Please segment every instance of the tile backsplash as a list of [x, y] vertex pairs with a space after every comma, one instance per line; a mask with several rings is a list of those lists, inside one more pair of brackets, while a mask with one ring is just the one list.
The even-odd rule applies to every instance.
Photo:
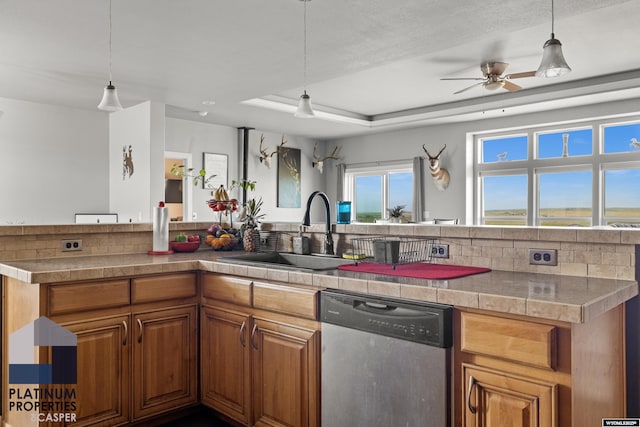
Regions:
[[[435, 237], [439, 243], [449, 244], [449, 258], [432, 260], [439, 263], [487, 267], [497, 270], [531, 272], [561, 275], [636, 280], [636, 265], [640, 244], [640, 230], [630, 229], [591, 229], [512, 227], [480, 227], [457, 225], [384, 225], [350, 224], [333, 226], [334, 245], [338, 254], [351, 250], [351, 239], [369, 235], [414, 237]], [[145, 253], [152, 247], [152, 224], [99, 224], [91, 225], [73, 224], [69, 225], [26, 226], [0, 226], [0, 260], [33, 259], [114, 254]], [[558, 266], [529, 265], [528, 249], [557, 249]], [[205, 234], [210, 222], [170, 223], [170, 238], [181, 232], [192, 234]], [[305, 235], [311, 237], [311, 252], [322, 252], [325, 229], [324, 224], [316, 224], [305, 228]], [[293, 235], [298, 231], [299, 223], [271, 223], [262, 225], [264, 230], [274, 230]], [[64, 239], [82, 239], [83, 251], [61, 252], [60, 242]]]

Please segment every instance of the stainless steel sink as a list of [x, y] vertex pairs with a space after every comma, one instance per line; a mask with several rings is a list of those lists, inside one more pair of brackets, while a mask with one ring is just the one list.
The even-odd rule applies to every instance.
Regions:
[[316, 271], [329, 270], [337, 268], [340, 265], [354, 262], [347, 259], [317, 255], [303, 255], [288, 253], [266, 252], [268, 253], [247, 253], [223, 257], [219, 258], [218, 261], [239, 264], [261, 267], [266, 267], [286, 269]]

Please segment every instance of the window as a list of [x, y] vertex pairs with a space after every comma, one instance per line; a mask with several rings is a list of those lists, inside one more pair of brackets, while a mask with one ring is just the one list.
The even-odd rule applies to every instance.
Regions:
[[633, 188], [636, 184], [640, 182], [640, 167], [631, 168], [610, 166], [606, 165], [604, 169], [604, 224], [613, 224], [611, 223], [623, 224], [638, 223], [640, 216], [640, 192]]
[[404, 213], [402, 218], [406, 221], [412, 220], [413, 198], [413, 172], [411, 163], [396, 164], [348, 167], [345, 173], [345, 198], [354, 202], [352, 208], [352, 221], [371, 223], [389, 218], [388, 209], [398, 206], [404, 206]]
[[474, 142], [476, 159], [474, 163], [475, 185], [475, 223], [501, 225], [580, 226], [618, 224], [640, 224], [640, 191], [631, 190], [635, 184], [640, 181], [640, 121], [621, 123], [603, 121], [561, 127], [533, 128], [514, 133], [499, 133], [476, 136]]
[[592, 215], [592, 171], [575, 171], [573, 172], [542, 172], [537, 174], [538, 180], [539, 196], [538, 211], [539, 225], [546, 226], [590, 226]]
[[517, 173], [501, 175], [486, 175], [482, 176], [482, 193], [483, 197], [482, 204], [482, 223], [489, 225], [527, 225], [527, 183], [528, 179], [526, 174]]

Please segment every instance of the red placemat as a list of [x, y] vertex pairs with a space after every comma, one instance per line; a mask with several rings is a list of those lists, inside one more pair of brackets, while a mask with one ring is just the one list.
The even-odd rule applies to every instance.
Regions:
[[492, 271], [488, 268], [453, 265], [422, 263], [403, 264], [397, 265], [395, 269], [389, 264], [373, 263], [366, 263], [352, 264], [345, 264], [338, 267], [341, 270], [397, 276], [436, 280], [457, 278]]

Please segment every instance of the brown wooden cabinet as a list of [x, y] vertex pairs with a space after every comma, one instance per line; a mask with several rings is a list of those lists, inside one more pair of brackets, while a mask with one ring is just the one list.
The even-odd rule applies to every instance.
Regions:
[[[44, 285], [40, 288], [41, 313], [77, 335], [77, 382], [75, 386], [76, 422], [64, 425], [101, 427], [125, 425], [197, 403], [198, 359], [198, 302], [197, 273], [176, 273], [131, 278]], [[6, 421], [13, 425], [36, 425], [9, 414]], [[18, 293], [29, 289], [25, 284], [17, 283], [9, 286]], [[45, 362], [51, 357], [50, 352], [42, 355], [41, 360]], [[35, 312], [30, 314], [33, 318], [37, 317]]]
[[248, 343], [250, 319], [250, 314], [240, 311], [214, 308], [206, 306], [201, 309], [201, 397], [202, 403], [245, 425], [249, 425], [251, 412], [250, 404], [251, 400], [250, 349]]
[[133, 376], [133, 419], [136, 420], [197, 402], [197, 305], [184, 306], [186, 307], [163, 309], [133, 313]]
[[254, 318], [251, 337], [253, 376], [253, 401], [255, 426], [306, 426], [313, 425], [314, 408], [309, 407], [314, 404], [313, 396], [319, 383], [317, 376], [319, 363], [317, 352], [319, 341], [319, 332], [300, 328], [290, 325], [271, 321], [267, 319]]
[[126, 423], [129, 419], [129, 398], [130, 394], [129, 381], [131, 374], [128, 326], [130, 322], [130, 315], [121, 315], [86, 321], [71, 322], [61, 325], [77, 335], [77, 352], [78, 356], [77, 371], [76, 398], [77, 408], [76, 413], [77, 421], [74, 425], [79, 427], [86, 426], [107, 427]]
[[516, 427], [557, 427], [557, 385], [536, 380], [526, 377], [507, 374], [503, 372], [471, 365], [463, 364], [463, 376], [466, 393], [465, 404], [466, 408], [465, 427], [499, 427], [503, 426]]
[[319, 357], [320, 353], [319, 324], [317, 320], [317, 290], [260, 282], [253, 282], [228, 276], [206, 274], [203, 279], [203, 304], [201, 316], [201, 369], [202, 403], [245, 425], [264, 426], [314, 427], [319, 425]]
[[577, 324], [468, 309], [456, 309], [454, 317], [454, 353], [455, 425], [471, 427], [516, 426], [531, 427], [580, 427], [588, 425], [600, 425], [602, 418], [625, 417], [624, 392], [625, 387], [623, 337], [624, 312], [621, 305], [586, 323]]

